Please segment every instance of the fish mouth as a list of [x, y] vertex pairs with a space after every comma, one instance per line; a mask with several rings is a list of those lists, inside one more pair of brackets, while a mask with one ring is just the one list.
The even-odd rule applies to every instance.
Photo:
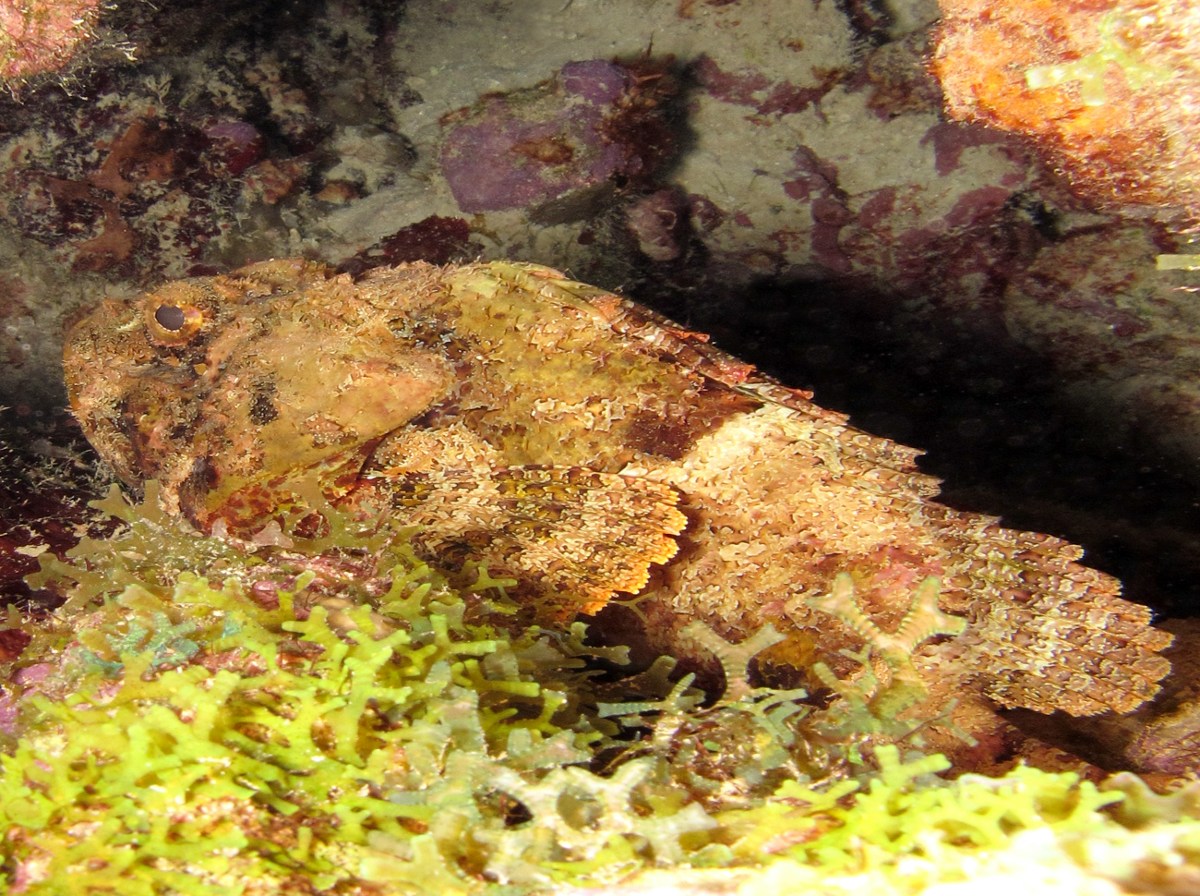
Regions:
[[135, 472], [141, 452], [138, 446], [139, 440], [135, 431], [131, 431], [132, 420], [123, 413], [119, 405], [114, 408], [112, 414], [102, 412], [99, 408], [91, 408], [85, 397], [73, 391], [69, 394], [70, 409], [88, 441], [103, 461], [128, 488], [140, 495], [142, 488], [141, 478]]
[[74, 315], [64, 342], [63, 370], [70, 411], [97, 453], [125, 485], [137, 492], [141, 490], [147, 441], [142, 429], [153, 399], [146, 385], [153, 380], [153, 361], [146, 354], [128, 351], [137, 343], [131, 341], [137, 318], [129, 303], [107, 300], [86, 313]]

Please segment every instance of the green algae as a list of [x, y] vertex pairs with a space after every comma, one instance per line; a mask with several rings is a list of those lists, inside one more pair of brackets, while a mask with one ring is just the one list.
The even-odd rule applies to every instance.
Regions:
[[1079, 84], [1080, 97], [1086, 106], [1102, 106], [1108, 99], [1104, 80], [1111, 68], [1122, 74], [1130, 90], [1139, 90], [1151, 85], [1168, 84], [1178, 77], [1178, 73], [1150, 58], [1145, 45], [1138, 45], [1129, 38], [1136, 39], [1141, 29], [1138, 22], [1133, 20], [1129, 11], [1116, 10], [1099, 17], [1097, 23], [1098, 49], [1074, 61], [1032, 67], [1025, 72], [1026, 85], [1033, 90], [1073, 83]]
[[[1195, 870], [1200, 827], [1179, 797], [1168, 811], [1129, 781], [1105, 791], [1072, 775], [1021, 767], [1003, 778], [945, 777], [947, 760], [914, 751], [914, 724], [886, 716], [920, 697], [906, 658], [922, 640], [946, 630], [933, 581], [921, 585], [906, 621], [892, 634], [873, 630], [845, 586], [820, 602], [864, 633], [863, 672], [853, 684], [826, 677], [841, 698], [824, 708], [808, 703], [803, 692], [756, 687], [746, 669], [773, 640], [768, 628], [735, 645], [697, 628], [691, 633], [717, 655], [727, 678], [724, 693], [703, 694], [666, 659], [622, 676], [625, 649], [590, 647], [584, 623], [557, 632], [519, 623], [501, 580], [475, 569], [459, 590], [410, 552], [400, 532], [331, 515], [323, 532], [248, 545], [208, 538], [110, 497], [103, 505], [125, 522], [113, 535], [83, 541], [66, 563], [47, 561], [42, 577], [69, 597], [57, 616], [23, 625], [34, 641], [7, 672], [14, 719], [0, 757], [0, 873], [9, 891], [31, 893], [521, 893], [622, 881], [657, 867], [710, 876], [715, 887], [811, 886], [830, 875], [874, 880], [877, 892], [916, 892], [933, 881], [960, 881], [1028, 835], [1049, 838], [1076, 870], [1103, 864], [1087, 843], [1119, 845], [1121, 874], [1136, 879], [1136, 838], [1155, 831], [1155, 859]], [[1104, 811], [1124, 799], [1139, 807], [1123, 824]], [[891, 670], [888, 681], [872, 676], [874, 666]]]

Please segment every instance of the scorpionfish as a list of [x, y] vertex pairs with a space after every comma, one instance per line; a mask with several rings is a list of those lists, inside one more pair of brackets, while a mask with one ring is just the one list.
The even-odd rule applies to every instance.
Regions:
[[633, 601], [641, 633], [654, 648], [687, 656], [686, 623], [697, 618], [731, 641], [772, 623], [786, 638], [768, 651], [779, 665], [802, 671], [820, 660], [836, 667], [860, 637], [812, 603], [848, 574], [859, 606], [884, 629], [898, 624], [920, 582], [937, 577], [942, 610], [963, 620], [961, 633], [925, 644], [915, 659], [923, 675], [948, 695], [974, 694], [984, 704], [1078, 715], [1130, 711], [1153, 696], [1170, 665], [1160, 653], [1172, 639], [1151, 625], [1148, 609], [1120, 598], [1116, 579], [1078, 563], [1082, 550], [1055, 537], [1004, 528], [994, 518], [937, 504], [938, 481], [916, 470], [916, 450], [872, 435], [707, 343], [706, 338], [611, 293], [540, 266], [498, 262], [446, 267], [417, 263], [373, 270], [357, 280], [313, 261], [276, 259], [217, 276], [172, 282], [130, 301], [106, 300], [73, 325], [66, 342], [65, 367], [72, 409], [93, 445], [127, 484], [157, 480], [162, 504], [206, 531], [252, 534], [303, 499], [314, 479], [329, 503], [363, 514], [394, 514], [412, 528], [416, 550], [445, 569], [475, 562], [518, 581], [518, 594], [545, 620], [559, 621]]

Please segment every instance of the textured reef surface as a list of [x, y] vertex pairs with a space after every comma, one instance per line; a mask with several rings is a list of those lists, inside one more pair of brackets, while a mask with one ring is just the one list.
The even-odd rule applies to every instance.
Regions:
[[[1197, 882], [1198, 644], [1200, 557], [1200, 325], [1195, 314], [1196, 9], [1180, 0], [825, 2], [817, 0], [353, 0], [0, 3], [0, 589], [11, 609], [0, 631], [0, 871], [10, 892], [228, 893], [523, 892], [602, 884], [617, 892], [969, 892], [982, 880], [1035, 892], [1194, 892]], [[68, 354], [71, 386], [101, 461], [63, 414], [62, 335], [90, 310]], [[520, 323], [559, 364], [535, 373]], [[115, 471], [143, 500], [102, 499]], [[821, 404], [706, 344], [700, 332]], [[619, 291], [682, 323], [615, 299]]]
[[0, 80], [14, 90], [27, 80], [36, 76], [59, 71], [95, 36], [94, 30], [102, 8], [100, 0], [35, 0], [29, 3], [18, 0], [5, 0], [0, 5]]

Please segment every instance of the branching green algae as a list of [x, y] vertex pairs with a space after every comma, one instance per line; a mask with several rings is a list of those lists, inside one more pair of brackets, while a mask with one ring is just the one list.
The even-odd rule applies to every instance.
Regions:
[[[581, 622], [561, 632], [520, 625], [499, 581], [480, 568], [453, 584], [413, 556], [400, 537], [323, 510], [329, 525], [306, 538], [278, 531], [255, 546], [202, 537], [165, 518], [110, 497], [103, 506], [126, 524], [107, 539], [85, 540], [66, 563], [47, 560], [40, 580], [68, 591], [68, 604], [49, 620], [9, 620], [35, 637], [8, 675], [7, 707], [14, 715], [0, 763], [0, 869], [7, 892], [32, 894], [519, 893], [619, 881], [658, 867], [702, 878], [710, 888], [753, 892], [870, 879], [874, 892], [915, 893], [934, 883], [966, 881], [1020, 843], [1051, 844], [1078, 875], [1109, 863], [1109, 876], [1144, 886], [1149, 861], [1163, 881], [1200, 872], [1200, 825], [1174, 799], [1169, 812], [1127, 780], [1105, 791], [1072, 775], [1021, 767], [1003, 778], [945, 777], [947, 761], [915, 750], [924, 720], [904, 720], [921, 686], [906, 664], [913, 647], [951, 625], [936, 607], [936, 582], [922, 584], [907, 620], [894, 635], [874, 630], [856, 607], [848, 580], [820, 604], [849, 620], [867, 640], [854, 681], [824, 676], [837, 698], [823, 708], [799, 692], [756, 687], [747, 671], [753, 656], [774, 641], [769, 628], [734, 646], [701, 627], [691, 633], [717, 655], [727, 678], [724, 694], [703, 694], [667, 659], [620, 676], [625, 650], [589, 647]], [[1137, 809], [1117, 822], [1103, 811], [1127, 793]]]

